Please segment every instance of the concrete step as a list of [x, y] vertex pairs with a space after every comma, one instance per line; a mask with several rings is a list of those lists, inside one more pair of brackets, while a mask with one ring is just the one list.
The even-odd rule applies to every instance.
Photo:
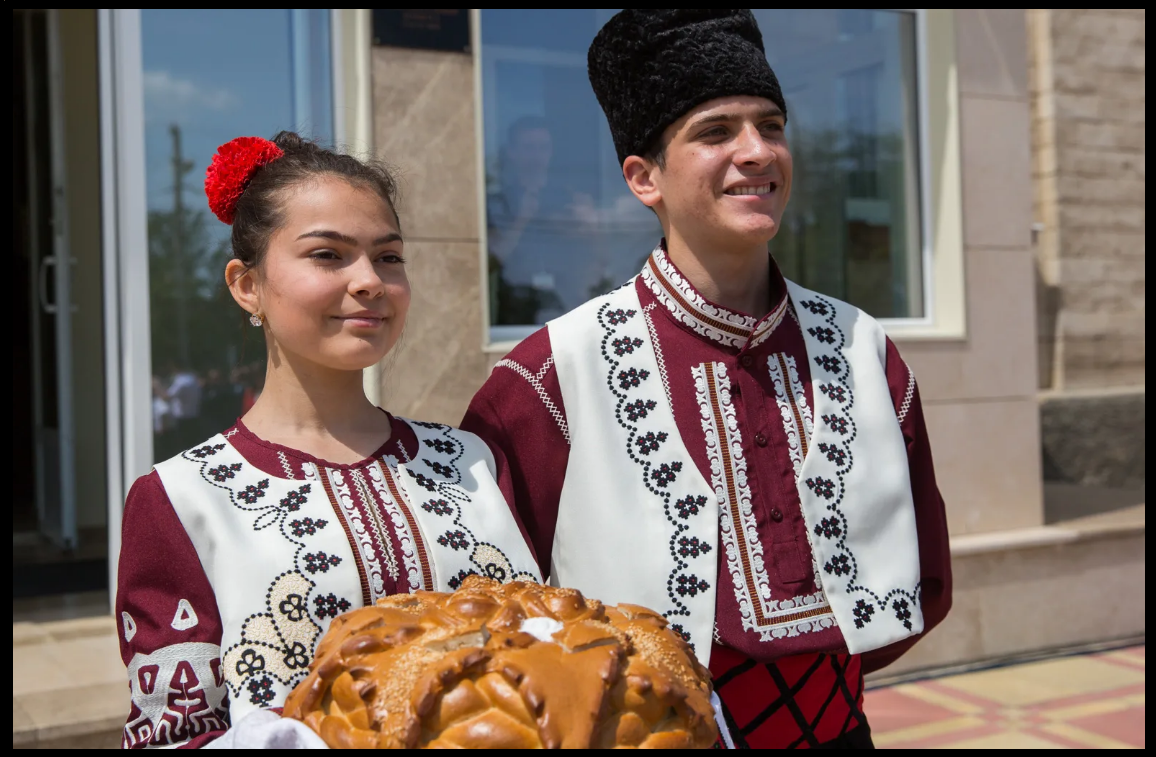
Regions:
[[1052, 650], [1070, 649], [1118, 640], [1145, 637], [1145, 504], [1041, 527], [952, 538], [953, 606], [946, 620], [893, 665], [868, 677], [873, 685], [921, 673], [934, 675], [953, 669]]

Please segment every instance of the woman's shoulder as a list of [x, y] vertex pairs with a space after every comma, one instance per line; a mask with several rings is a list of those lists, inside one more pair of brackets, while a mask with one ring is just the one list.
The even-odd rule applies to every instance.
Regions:
[[419, 451], [424, 454], [432, 452], [460, 459], [468, 463], [481, 459], [492, 469], [496, 469], [495, 456], [500, 454], [492, 445], [477, 434], [451, 425], [435, 422], [417, 420], [398, 416], [392, 416], [398, 421], [405, 424], [416, 439], [416, 445]]

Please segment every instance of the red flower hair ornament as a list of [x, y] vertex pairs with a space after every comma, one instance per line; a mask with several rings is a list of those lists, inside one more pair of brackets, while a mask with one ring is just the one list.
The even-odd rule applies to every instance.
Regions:
[[255, 172], [261, 167], [283, 156], [285, 152], [274, 143], [261, 137], [238, 137], [220, 146], [206, 171], [205, 190], [210, 209], [221, 222], [231, 225], [235, 216], [237, 203]]

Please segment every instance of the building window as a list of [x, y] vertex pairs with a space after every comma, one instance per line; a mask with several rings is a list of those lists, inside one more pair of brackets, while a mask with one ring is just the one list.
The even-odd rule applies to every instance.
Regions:
[[224, 285], [224, 268], [231, 256], [230, 229], [210, 214], [203, 189], [205, 171], [218, 145], [238, 136], [271, 136], [283, 129], [293, 129], [326, 145], [333, 142], [333, 105], [329, 10], [311, 9], [211, 10], [143, 9], [141, 15], [152, 359], [152, 406], [155, 460], [165, 459], [229, 427], [259, 396], [265, 376], [265, 346], [261, 331], [252, 328]]
[[[616, 9], [488, 10], [479, 11], [490, 341], [507, 342], [524, 337], [545, 322], [626, 281], [637, 272], [662, 232], [655, 216], [631, 195], [622, 177], [606, 122], [588, 83], [585, 54], [594, 35]], [[916, 13], [908, 11], [846, 10], [755, 10], [771, 64], [781, 81], [790, 114], [788, 136], [795, 159], [794, 191], [782, 229], [770, 246], [785, 274], [798, 283], [856, 304], [877, 317], [915, 319], [924, 317], [924, 235], [921, 197]]]

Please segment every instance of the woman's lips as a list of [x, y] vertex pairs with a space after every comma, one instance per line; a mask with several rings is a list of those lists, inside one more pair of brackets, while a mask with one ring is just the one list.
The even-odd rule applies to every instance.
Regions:
[[381, 326], [385, 320], [383, 316], [364, 314], [359, 314], [350, 316], [338, 316], [337, 319], [356, 327], [369, 328], [375, 328]]

